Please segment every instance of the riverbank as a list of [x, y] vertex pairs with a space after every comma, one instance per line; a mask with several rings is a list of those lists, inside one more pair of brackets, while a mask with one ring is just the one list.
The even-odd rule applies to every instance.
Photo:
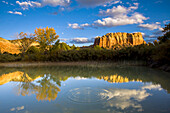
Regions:
[[82, 61], [80, 62], [12, 62], [4, 63], [0, 63], [0, 67], [23, 67], [38, 66], [56, 66], [54, 65], [59, 66], [100, 66], [98, 67], [105, 66], [110, 66], [112, 65], [117, 66], [121, 65], [132, 66], [145, 66], [146, 64], [145, 62], [141, 61], [122, 61], [116, 62], [102, 61], [98, 62], [100, 61], [96, 62], [98, 61]]
[[80, 66], [97, 67], [116, 66], [120, 67], [118, 66], [144, 66], [157, 69], [162, 70], [168, 72], [170, 72], [170, 66], [166, 64], [167, 65], [160, 65], [159, 63], [155, 62], [149, 63], [142, 61], [119, 61], [115, 62], [111, 61], [81, 61], [77, 62], [12, 62], [4, 63], [0, 63], [0, 67], [32, 67], [49, 66]]

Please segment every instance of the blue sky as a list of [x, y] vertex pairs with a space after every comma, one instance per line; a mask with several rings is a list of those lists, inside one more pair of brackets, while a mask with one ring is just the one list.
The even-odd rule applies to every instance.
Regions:
[[94, 38], [97, 36], [101, 36], [111, 32], [126, 32], [130, 33], [137, 32], [142, 32], [144, 37], [145, 41], [152, 41], [156, 39], [160, 34], [162, 36], [161, 31], [165, 24], [170, 23], [170, 0], [0, 0], [0, 37], [11, 40], [12, 39], [16, 39], [18, 33], [23, 32], [30, 33], [34, 33], [34, 29], [41, 27], [53, 27], [58, 35], [60, 40], [65, 42], [70, 45], [74, 44], [78, 46], [87, 45], [93, 44]]

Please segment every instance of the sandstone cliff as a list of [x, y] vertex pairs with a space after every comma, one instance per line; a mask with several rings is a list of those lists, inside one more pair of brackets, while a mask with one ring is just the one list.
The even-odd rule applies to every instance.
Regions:
[[109, 33], [101, 37], [98, 37], [95, 39], [94, 46], [99, 45], [100, 47], [109, 48], [113, 48], [115, 44], [116, 45], [125, 45], [123, 46], [130, 45], [137, 45], [144, 44], [146, 43], [143, 38], [141, 33], [140, 32], [136, 33], [123, 33], [117, 32], [119, 33]]
[[[19, 44], [18, 40], [7, 40], [3, 38], [0, 37], [0, 52], [2, 53], [7, 52], [13, 54], [17, 54], [22, 53], [20, 51]], [[29, 46], [37, 46], [40, 44], [38, 42], [34, 42]]]
[[5, 53], [3, 52], [7, 52], [13, 54], [19, 54], [20, 52], [19, 48], [17, 48], [19, 47], [9, 41], [0, 37], [0, 52]]

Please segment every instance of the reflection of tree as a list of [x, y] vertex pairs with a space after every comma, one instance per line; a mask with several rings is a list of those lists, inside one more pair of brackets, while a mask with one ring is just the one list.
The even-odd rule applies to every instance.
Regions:
[[[51, 75], [47, 75], [43, 77], [42, 76], [41, 80], [39, 80], [35, 82], [21, 82], [18, 86], [18, 94], [21, 94], [23, 96], [34, 94], [36, 94], [36, 98], [38, 101], [43, 100], [49, 100], [47, 101], [55, 100], [57, 97], [57, 95], [60, 90], [58, 87], [58, 86], [59, 83], [60, 86], [60, 81], [56, 79], [55, 80], [57, 81], [53, 81], [53, 79], [51, 79]], [[58, 83], [57, 85], [56, 83], [57, 83]]]
[[39, 84], [40, 82], [40, 84], [37, 88], [37, 90], [36, 97], [38, 101], [43, 100], [50, 100], [48, 101], [55, 100], [57, 97], [57, 95], [60, 90], [57, 85], [51, 82], [51, 79], [48, 79], [48, 76], [44, 76], [46, 77], [43, 77], [43, 79], [38, 81]]

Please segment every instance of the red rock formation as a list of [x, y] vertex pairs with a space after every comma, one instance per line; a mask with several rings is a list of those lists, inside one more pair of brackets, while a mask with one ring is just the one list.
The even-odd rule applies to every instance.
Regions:
[[101, 47], [107, 48], [111, 48], [115, 45], [137, 45], [144, 44], [146, 43], [143, 38], [141, 33], [140, 32], [138, 33], [123, 33], [117, 32], [119, 33], [109, 33], [101, 37], [98, 37], [95, 39], [94, 46], [99, 45]]

